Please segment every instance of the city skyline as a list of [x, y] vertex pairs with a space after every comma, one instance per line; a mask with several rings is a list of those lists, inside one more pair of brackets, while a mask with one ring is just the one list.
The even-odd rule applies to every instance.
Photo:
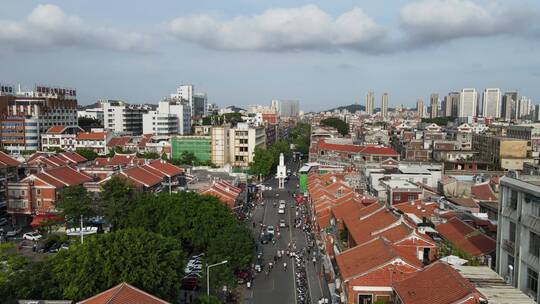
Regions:
[[[536, 86], [540, 61], [537, 57], [536, 26], [539, 4], [532, 1], [518, 1], [510, 3], [487, 3], [483, 1], [399, 1], [390, 8], [374, 1], [363, 2], [345, 1], [332, 5], [319, 1], [273, 1], [248, 3], [237, 0], [220, 6], [204, 1], [196, 3], [165, 1], [158, 7], [148, 2], [139, 3], [125, 15], [127, 1], [80, 3], [59, 0], [5, 3], [0, 18], [3, 29], [0, 33], [0, 63], [3, 67], [0, 82], [14, 84], [50, 83], [54, 85], [78, 88], [80, 104], [90, 104], [101, 98], [120, 99], [135, 103], [156, 103], [172, 89], [183, 83], [192, 83], [208, 94], [208, 101], [223, 106], [269, 103], [273, 99], [299, 99], [304, 111], [325, 110], [328, 103], [337, 104], [362, 103], [368, 90], [393, 95], [388, 107], [402, 104], [413, 107], [417, 98], [427, 99], [434, 91], [443, 96], [448, 92], [465, 88], [476, 88], [480, 93], [485, 88], [501, 88], [502, 92], [516, 89], [536, 102], [540, 99], [540, 89]], [[290, 22], [291, 26], [279, 28], [264, 23], [268, 19]], [[455, 22], [433, 22], [454, 15]], [[327, 85], [333, 89], [326, 91], [312, 90]], [[233, 37], [247, 37], [241, 41]]]

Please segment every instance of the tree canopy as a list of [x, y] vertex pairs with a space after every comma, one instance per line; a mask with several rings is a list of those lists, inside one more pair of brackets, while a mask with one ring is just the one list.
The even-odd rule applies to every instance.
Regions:
[[128, 229], [111, 233], [98, 235], [87, 238], [84, 244], [73, 244], [69, 250], [62, 250], [56, 255], [23, 271], [18, 272], [10, 283], [2, 285], [0, 289], [0, 297], [8, 298], [12, 296], [19, 298], [66, 299], [78, 301], [92, 296], [122, 282], [127, 282], [161, 298], [174, 302], [178, 297], [183, 276], [185, 255], [179, 242], [173, 239], [139, 229]]
[[456, 119], [453, 117], [438, 117], [434, 118], [422, 118], [422, 122], [425, 123], [434, 123], [440, 126], [445, 126], [449, 123], [447, 122], [452, 122]]
[[300, 123], [302, 122], [296, 124], [289, 132], [289, 136], [288, 141], [296, 146], [296, 150], [304, 154], [308, 154], [309, 152], [311, 132], [311, 125], [307, 123]]
[[61, 214], [67, 221], [73, 225], [78, 219], [81, 215], [85, 218], [87, 218], [95, 215], [95, 210], [92, 199], [87, 190], [83, 186], [79, 185], [72, 186], [68, 186], [61, 190], [59, 197], [60, 197], [57, 204], [57, 207]]
[[179, 240], [188, 251], [201, 252], [206, 252], [205, 262], [210, 263], [219, 262], [226, 259], [230, 262], [220, 267], [220, 271], [212, 274], [212, 284], [224, 283], [233, 284], [234, 270], [241, 269], [249, 266], [252, 260], [254, 249], [254, 242], [251, 232], [235, 218], [231, 211], [216, 198], [212, 196], [202, 196], [195, 193], [182, 192], [170, 195], [165, 193], [154, 196], [145, 196], [138, 205], [129, 215], [129, 226], [141, 228], [147, 231], [155, 232]]
[[324, 125], [336, 128], [339, 133], [344, 136], [348, 134], [349, 130], [349, 128], [348, 124], [344, 121], [338, 118], [332, 117], [325, 119], [321, 121], [321, 125]]
[[76, 152], [87, 159], [91, 161], [95, 160], [98, 156], [98, 154], [94, 151], [89, 149], [79, 148], [75, 150], [77, 151]]
[[104, 216], [105, 220], [111, 225], [113, 229], [120, 229], [126, 227], [129, 212], [136, 206], [140, 195], [129, 181], [121, 177], [114, 176], [103, 185], [101, 195], [98, 206], [100, 215]]

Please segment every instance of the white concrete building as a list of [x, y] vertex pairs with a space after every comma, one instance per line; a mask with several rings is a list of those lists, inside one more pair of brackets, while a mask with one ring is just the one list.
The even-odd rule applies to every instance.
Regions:
[[460, 94], [460, 99], [458, 109], [458, 117], [464, 118], [465, 117], [473, 117], [477, 115], [477, 110], [478, 94], [474, 88], [464, 88]]
[[501, 92], [499, 88], [486, 88], [483, 93], [482, 112], [482, 116], [484, 117], [499, 118], [501, 115]]
[[196, 93], [193, 85], [180, 85], [177, 89], [176, 93], [171, 94], [171, 98], [176, 99], [180, 101], [186, 102], [190, 108], [191, 117], [203, 117], [208, 115], [208, 110], [207, 93]]
[[365, 103], [365, 108], [366, 112], [368, 115], [372, 115], [374, 112], [374, 92], [370, 90], [368, 92], [366, 96]]
[[266, 147], [266, 133], [264, 127], [253, 127], [246, 123], [238, 123], [236, 128], [231, 128], [229, 131], [229, 155], [231, 164], [236, 167], [248, 167], [253, 160], [255, 149], [257, 147]]
[[77, 113], [77, 117], [79, 118], [83, 117], [87, 118], [91, 118], [103, 122], [104, 112], [103, 113], [103, 108], [89, 108], [91, 109], [82, 110], [78, 110]]
[[53, 126], [45, 133], [41, 137], [41, 146], [44, 151], [55, 149], [55, 148], [70, 151], [75, 151], [77, 133], [85, 131], [77, 126]]
[[111, 132], [135, 135], [140, 135], [142, 132], [142, 115], [148, 112], [148, 107], [141, 105], [131, 105], [125, 102], [116, 100], [99, 100], [103, 108], [104, 116], [103, 121], [104, 129]]
[[156, 111], [150, 111], [142, 116], [143, 124], [143, 134], [166, 135], [186, 135], [191, 134], [191, 110], [188, 104], [180, 101], [177, 99], [167, 99], [160, 101]]
[[498, 218], [496, 265], [496, 270], [505, 280], [525, 293], [538, 302], [539, 297], [540, 249], [540, 176], [519, 175], [501, 177], [500, 184]]
[[381, 97], [381, 118], [384, 119], [387, 117], [388, 111], [389, 94], [387, 93], [383, 93], [383, 94]]

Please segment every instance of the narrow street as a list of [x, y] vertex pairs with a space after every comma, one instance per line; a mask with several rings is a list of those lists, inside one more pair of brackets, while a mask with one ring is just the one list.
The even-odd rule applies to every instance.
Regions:
[[[308, 244], [305, 232], [300, 228], [295, 228], [296, 210], [296, 204], [292, 195], [297, 190], [298, 180], [297, 176], [290, 176], [290, 180], [285, 183], [285, 189], [278, 189], [278, 183], [274, 177], [263, 183], [273, 189], [264, 191], [264, 205], [258, 204], [254, 211], [255, 227], [253, 233], [257, 240], [258, 252], [263, 251], [264, 270], [256, 274], [251, 289], [248, 289], [244, 297], [244, 303], [301, 303], [297, 300], [298, 292], [295, 282], [295, 259], [286, 255], [275, 261], [274, 258], [279, 250], [287, 251], [288, 244], [296, 244], [296, 250], [303, 250]], [[306, 254], [305, 263], [306, 269], [307, 292], [311, 301], [303, 303], [316, 303], [321, 296], [328, 296], [328, 288], [321, 273], [319, 259], [317, 257], [315, 265], [312, 261], [312, 256]], [[261, 244], [259, 240], [261, 230], [260, 223], [278, 228], [280, 219], [284, 219], [289, 228], [279, 228], [279, 238], [277, 229], [275, 235], [276, 243]], [[298, 170], [300, 163], [286, 160], [287, 169], [294, 173]], [[273, 204], [279, 205], [279, 200], [286, 200], [285, 214], [278, 214], [278, 207]], [[269, 261], [275, 264], [266, 276], [265, 272], [268, 268]], [[288, 263], [285, 270], [284, 262]]]

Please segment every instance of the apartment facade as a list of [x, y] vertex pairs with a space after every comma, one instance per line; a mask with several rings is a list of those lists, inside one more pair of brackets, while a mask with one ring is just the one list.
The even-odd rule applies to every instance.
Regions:
[[229, 163], [230, 158], [229, 156], [230, 150], [229, 146], [230, 142], [230, 127], [226, 125], [222, 126], [215, 126], [211, 128], [212, 151], [212, 155], [211, 159], [214, 164], [221, 167]]
[[368, 115], [372, 115], [374, 112], [374, 92], [370, 90], [367, 94], [366, 96], [365, 103], [366, 103], [365, 108], [366, 112]]
[[143, 128], [143, 114], [149, 111], [145, 106], [139, 105], [131, 105], [125, 102], [117, 100], [99, 100], [103, 108], [103, 114], [104, 116], [103, 121], [104, 129], [111, 132], [133, 135], [137, 135], [142, 134]]
[[498, 168], [506, 170], [523, 170], [523, 163], [533, 161], [527, 158], [528, 145], [528, 141], [519, 139], [497, 136], [486, 134], [472, 134], [472, 149], [477, 152], [481, 160], [487, 161], [493, 164]]
[[143, 134], [166, 135], [170, 136], [175, 135], [186, 135], [191, 133], [191, 109], [189, 105], [176, 99], [167, 99], [160, 101], [156, 111], [150, 111], [147, 113], [142, 115], [143, 127]]
[[251, 126], [246, 123], [238, 123], [237, 127], [229, 129], [229, 149], [230, 163], [235, 167], [248, 167], [253, 160], [255, 149], [257, 147], [266, 147], [266, 133], [264, 127], [257, 127]]
[[439, 94], [435, 93], [434, 93], [430, 95], [430, 117], [432, 118], [436, 118], [438, 115], [438, 108], [439, 98]]
[[272, 100], [271, 105], [272, 103], [272, 107], [275, 111], [279, 117], [297, 117], [299, 114], [299, 101], [297, 100]]
[[473, 88], [464, 88], [460, 94], [460, 97], [458, 111], [458, 117], [462, 118], [469, 117], [475, 117], [477, 114], [478, 92]]
[[540, 177], [523, 175], [519, 176], [509, 176], [501, 177], [500, 184], [498, 218], [496, 272], [509, 283], [522, 291], [538, 302], [539, 297], [540, 249]]
[[486, 88], [483, 93], [482, 114], [483, 117], [497, 118], [501, 117], [501, 92], [499, 88]]

